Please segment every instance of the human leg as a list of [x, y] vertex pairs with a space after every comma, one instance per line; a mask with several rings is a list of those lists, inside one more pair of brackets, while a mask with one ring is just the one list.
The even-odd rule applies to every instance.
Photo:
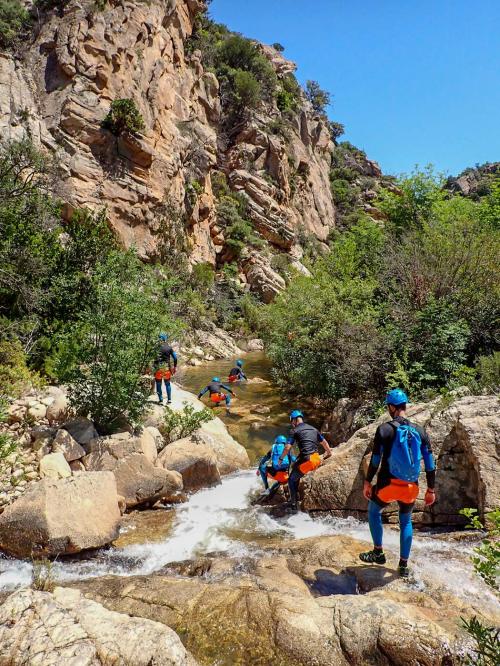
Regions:
[[169, 403], [171, 403], [172, 393], [172, 389], [170, 380], [165, 379], [165, 386], [167, 395], [167, 399]]
[[157, 394], [159, 399], [160, 404], [161, 403], [163, 402], [162, 387], [162, 380], [161, 378], [159, 379], [155, 379], [156, 389]]
[[259, 470], [262, 481], [266, 490], [269, 488], [267, 474], [267, 464], [265, 464], [259, 466]]
[[408, 504], [402, 502], [398, 502], [399, 506], [400, 538], [400, 559], [398, 567], [398, 570], [401, 576], [406, 577], [409, 575], [408, 567], [407, 565], [411, 550], [413, 533], [412, 518], [412, 512], [414, 507], [414, 503]]
[[292, 507], [297, 506], [298, 500], [298, 492], [300, 481], [304, 474], [300, 471], [299, 466], [296, 461], [293, 466], [289, 477], [288, 486], [289, 488]]
[[382, 510], [385, 504], [375, 499], [370, 500], [368, 506], [368, 518], [370, 531], [374, 546], [373, 550], [359, 554], [359, 556], [362, 561], [369, 563], [385, 564], [386, 560], [383, 550], [383, 537]]

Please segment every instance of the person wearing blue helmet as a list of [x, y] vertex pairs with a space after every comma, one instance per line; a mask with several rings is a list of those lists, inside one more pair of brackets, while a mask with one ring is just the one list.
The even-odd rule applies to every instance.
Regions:
[[178, 358], [176, 353], [168, 342], [168, 335], [163, 332], [159, 334], [159, 344], [154, 363], [154, 374], [157, 394], [159, 400], [159, 404], [163, 404], [162, 382], [164, 382], [167, 395], [167, 404], [171, 404], [172, 392], [170, 379], [176, 372], [177, 368]]
[[237, 360], [235, 366], [231, 370], [229, 374], [228, 381], [232, 383], [237, 381], [246, 380], [247, 378], [242, 368], [243, 364], [243, 360]]
[[[226, 406], [226, 413], [230, 415], [231, 396], [235, 395], [233, 390], [225, 384], [222, 383], [219, 377], [213, 377], [211, 382], [199, 392], [198, 397], [200, 399], [208, 392], [213, 407], [217, 406], [220, 402], [225, 402]], [[223, 389], [228, 392], [229, 393], [224, 393]]]
[[[382, 510], [391, 503], [397, 501], [399, 508], [400, 538], [400, 558], [398, 566], [398, 574], [406, 579], [409, 575], [408, 562], [411, 549], [413, 532], [412, 521], [412, 512], [419, 493], [418, 481], [420, 472], [421, 461], [423, 460], [426, 474], [427, 488], [425, 495], [425, 506], [431, 506], [435, 501], [435, 464], [428, 435], [423, 428], [410, 422], [406, 417], [408, 398], [405, 392], [399, 388], [389, 391], [385, 401], [391, 420], [380, 425], [376, 430], [371, 458], [364, 483], [363, 493], [368, 502], [368, 520], [373, 543], [373, 550], [359, 554], [360, 559], [365, 563], [386, 564], [386, 559], [383, 548]], [[376, 485], [372, 487], [372, 480], [377, 473]]]
[[[272, 495], [278, 489], [279, 485], [288, 481], [288, 472], [290, 464], [295, 461], [295, 456], [288, 454], [280, 461], [280, 457], [283, 453], [287, 442], [286, 436], [282, 435], [277, 435], [271, 448], [260, 460], [257, 474], [260, 474], [265, 490], [265, 494]], [[268, 477], [275, 481], [271, 489], [269, 488]]]
[[289, 453], [291, 448], [294, 444], [298, 446], [299, 454], [296, 460], [293, 464], [288, 483], [290, 492], [290, 507], [293, 512], [298, 511], [298, 493], [300, 481], [303, 476], [308, 473], [315, 470], [321, 464], [321, 460], [317, 445], [321, 445], [325, 451], [325, 458], [331, 457], [331, 450], [329, 444], [320, 432], [313, 426], [304, 422], [304, 416], [301, 410], [293, 409], [290, 414], [291, 429], [285, 448], [278, 461], [282, 462]]

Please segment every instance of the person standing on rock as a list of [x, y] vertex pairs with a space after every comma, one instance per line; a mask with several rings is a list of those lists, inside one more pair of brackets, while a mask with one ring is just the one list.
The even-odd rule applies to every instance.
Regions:
[[[289, 476], [288, 472], [290, 464], [295, 462], [295, 456], [289, 454], [283, 457], [282, 463], [278, 461], [287, 444], [287, 438], [283, 435], [278, 435], [275, 439], [271, 449], [261, 458], [257, 472], [261, 477], [265, 489], [264, 494], [271, 497], [281, 485], [287, 483]], [[269, 488], [268, 477], [275, 482], [271, 488]]]
[[159, 400], [159, 404], [163, 404], [162, 382], [164, 382], [167, 395], [167, 404], [171, 404], [172, 391], [170, 379], [176, 372], [178, 360], [176, 353], [168, 342], [168, 335], [165, 333], [160, 333], [159, 338], [159, 346], [154, 365], [155, 375], [154, 373], [157, 394]]
[[[363, 489], [364, 497], [369, 500], [368, 511], [369, 526], [374, 546], [373, 550], [359, 554], [360, 559], [367, 563], [386, 564], [386, 559], [383, 548], [382, 510], [391, 503], [397, 501], [399, 506], [400, 540], [400, 558], [398, 566], [398, 574], [405, 578], [409, 576], [408, 561], [411, 549], [413, 532], [412, 521], [412, 512], [419, 493], [418, 481], [421, 462], [423, 458], [426, 473], [427, 489], [425, 496], [425, 505], [430, 507], [435, 501], [435, 465], [429, 438], [424, 429], [411, 423], [406, 417], [407, 395], [400, 389], [394, 389], [387, 394], [385, 402], [392, 420], [382, 424], [376, 430], [372, 454]], [[377, 473], [377, 483], [372, 487], [372, 480]]]
[[299, 450], [299, 454], [292, 467], [288, 483], [290, 492], [290, 508], [295, 513], [298, 509], [298, 493], [300, 480], [303, 476], [319, 467], [321, 463], [321, 459], [318, 450], [318, 444], [321, 444], [325, 451], [325, 459], [332, 455], [329, 444], [320, 432], [310, 424], [305, 423], [303, 413], [299, 410], [295, 409], [290, 414], [291, 427], [290, 434], [287, 440], [287, 444], [279, 458], [278, 463], [282, 464], [284, 459], [289, 453], [292, 446], [296, 444]]
[[[235, 395], [231, 388], [221, 382], [220, 377], [213, 377], [211, 382], [200, 391], [197, 397], [201, 399], [205, 393], [209, 392], [211, 401], [215, 407], [221, 402], [225, 401], [226, 407], [226, 413], [230, 415], [231, 396]], [[227, 391], [228, 394], [224, 393], [223, 390]]]
[[243, 380], [247, 380], [247, 376], [245, 374], [242, 369], [243, 361], [237, 360], [234, 368], [232, 368], [229, 374], [228, 380], [230, 383]]

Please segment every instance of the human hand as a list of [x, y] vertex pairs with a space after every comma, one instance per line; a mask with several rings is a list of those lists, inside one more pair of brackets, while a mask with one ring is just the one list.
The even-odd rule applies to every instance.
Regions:
[[434, 491], [435, 490], [427, 489], [424, 501], [426, 506], [431, 506], [436, 500], [436, 495]]
[[323, 459], [325, 460], [331, 457], [332, 455], [332, 451], [330, 450], [326, 450], [324, 454]]
[[370, 500], [372, 495], [372, 486], [370, 482], [368, 481], [364, 481], [363, 492], [364, 497], [368, 500]]
[[258, 468], [256, 471], [256, 475], [259, 476], [260, 475], [260, 471]]
[[175, 375], [177, 370], [177, 369], [175, 366], [172, 370], [172, 374]]

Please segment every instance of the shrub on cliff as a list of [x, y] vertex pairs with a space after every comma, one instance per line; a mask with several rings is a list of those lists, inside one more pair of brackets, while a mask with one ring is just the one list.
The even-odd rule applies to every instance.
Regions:
[[309, 80], [306, 83], [306, 88], [305, 90], [307, 98], [316, 112], [323, 115], [326, 113], [326, 107], [330, 104], [331, 100], [330, 93], [322, 89], [317, 81]]
[[0, 0], [0, 47], [5, 49], [13, 46], [18, 40], [23, 30], [29, 25], [30, 19], [29, 14], [21, 3], [17, 0]]
[[93, 277], [94, 297], [71, 332], [67, 334], [60, 360], [60, 376], [69, 383], [69, 392], [71, 404], [78, 413], [92, 418], [102, 432], [111, 431], [119, 419], [126, 417], [132, 422], [138, 422], [145, 408], [150, 386], [142, 382], [141, 377], [154, 359], [159, 330], [178, 331], [178, 327], [169, 314], [168, 304], [161, 298], [159, 286], [152, 271], [141, 263], [133, 253], [112, 252], [107, 259], [96, 271]]
[[114, 100], [111, 104], [110, 110], [102, 122], [102, 126], [112, 132], [114, 135], [119, 136], [126, 131], [135, 134], [141, 132], [145, 127], [144, 121], [134, 101], [128, 98]]

